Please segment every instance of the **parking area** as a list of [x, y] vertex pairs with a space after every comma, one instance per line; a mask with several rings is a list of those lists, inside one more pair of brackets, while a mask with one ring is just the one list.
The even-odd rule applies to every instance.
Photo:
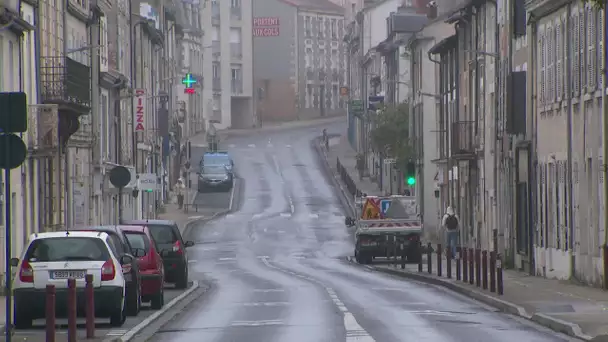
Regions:
[[[123, 326], [119, 328], [111, 327], [108, 319], [96, 319], [96, 339], [86, 341], [105, 340], [110, 340], [121, 337], [129, 331], [147, 319], [158, 310], [151, 310], [149, 303], [144, 303], [140, 312], [137, 316], [128, 316]], [[32, 329], [22, 330], [14, 330], [13, 341], [45, 341], [45, 335], [46, 323], [44, 319], [34, 320]], [[165, 291], [165, 303], [169, 303], [192, 287], [194, 283], [190, 282], [188, 288], [180, 290], [175, 289], [173, 284], [167, 284]], [[58, 318], [56, 321], [57, 326], [56, 331], [57, 341], [67, 341], [67, 319], [62, 319]], [[78, 325], [79, 341], [86, 340], [85, 318], [78, 318]], [[3, 335], [0, 341], [6, 341]]]

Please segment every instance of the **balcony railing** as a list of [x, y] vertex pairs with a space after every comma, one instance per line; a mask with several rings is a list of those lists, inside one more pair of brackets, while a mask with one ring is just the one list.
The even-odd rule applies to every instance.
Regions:
[[242, 80], [232, 80], [231, 85], [232, 94], [235, 95], [241, 95], [243, 92], [243, 87]]
[[212, 84], [212, 89], [215, 90], [221, 90], [221, 79], [218, 77], [214, 78], [213, 77]]
[[234, 59], [241, 59], [242, 57], [242, 44], [240, 43], [232, 43], [230, 44], [231, 50], [231, 57]]
[[84, 113], [88, 112], [91, 107], [91, 96], [90, 91], [91, 87], [90, 72], [90, 67], [80, 63], [68, 57], [59, 56], [61, 57], [41, 57], [40, 75], [41, 81], [41, 97], [44, 104], [53, 104], [66, 105], [71, 107], [75, 110]]
[[234, 20], [241, 20], [242, 18], [242, 8], [240, 7], [231, 7], [231, 18]]
[[459, 121], [457, 122], [453, 122], [451, 126], [451, 146], [452, 156], [462, 156], [473, 155], [476, 153], [475, 148], [475, 121]]

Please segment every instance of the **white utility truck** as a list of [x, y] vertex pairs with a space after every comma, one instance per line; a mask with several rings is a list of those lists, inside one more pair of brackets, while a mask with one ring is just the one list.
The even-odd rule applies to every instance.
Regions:
[[375, 257], [387, 257], [393, 255], [405, 255], [408, 262], [420, 262], [422, 250], [420, 243], [423, 231], [423, 226], [417, 208], [415, 196], [366, 196], [356, 200], [356, 219], [347, 216], [345, 222], [348, 227], [355, 227], [355, 257], [357, 262], [363, 264], [370, 264]]

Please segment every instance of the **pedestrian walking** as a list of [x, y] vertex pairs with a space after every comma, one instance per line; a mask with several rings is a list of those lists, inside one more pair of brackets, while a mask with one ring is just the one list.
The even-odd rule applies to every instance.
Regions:
[[361, 181], [363, 178], [363, 174], [365, 166], [365, 161], [363, 155], [359, 154], [356, 157], [356, 168], [358, 172], [359, 178]]
[[452, 254], [452, 258], [455, 258], [456, 254], [459, 235], [459, 219], [454, 210], [451, 206], [448, 206], [442, 220], [442, 225], [446, 231], [446, 238], [447, 244]]
[[325, 147], [328, 152], [329, 149], [329, 140], [328, 136], [327, 131], [326, 129], [323, 129], [323, 140]]
[[178, 205], [179, 209], [182, 209], [184, 204], [184, 200], [185, 186], [182, 178], [179, 178], [175, 186], [175, 189], [177, 196]]

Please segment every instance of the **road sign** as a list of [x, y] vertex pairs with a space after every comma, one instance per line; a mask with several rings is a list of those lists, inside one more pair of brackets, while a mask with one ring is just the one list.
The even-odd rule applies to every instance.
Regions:
[[144, 173], [139, 175], [138, 189], [142, 191], [154, 191], [158, 189], [158, 184], [157, 175], [153, 173]]
[[353, 115], [358, 116], [362, 116], [364, 112], [364, 108], [363, 101], [361, 100], [351, 100], [349, 103], [349, 110]]
[[388, 199], [384, 199], [382, 200], [381, 200], [380, 204], [381, 210], [381, 212], [384, 216], [388, 210], [390, 206], [392, 201]]
[[379, 203], [373, 199], [372, 198], [368, 198], [365, 203], [363, 207], [362, 214], [361, 218], [365, 220], [378, 219], [380, 218], [380, 212]]
[[14, 169], [22, 165], [22, 164], [26, 158], [27, 152], [27, 148], [25, 144], [22, 139], [18, 136], [14, 134], [0, 134], [0, 168], [7, 170], [8, 169]]
[[123, 188], [128, 185], [131, 180], [131, 173], [126, 167], [122, 166], [115, 166], [110, 172], [109, 180], [111, 184], [118, 188]]
[[27, 95], [23, 92], [0, 92], [0, 131], [4, 133], [22, 133], [27, 131]]

